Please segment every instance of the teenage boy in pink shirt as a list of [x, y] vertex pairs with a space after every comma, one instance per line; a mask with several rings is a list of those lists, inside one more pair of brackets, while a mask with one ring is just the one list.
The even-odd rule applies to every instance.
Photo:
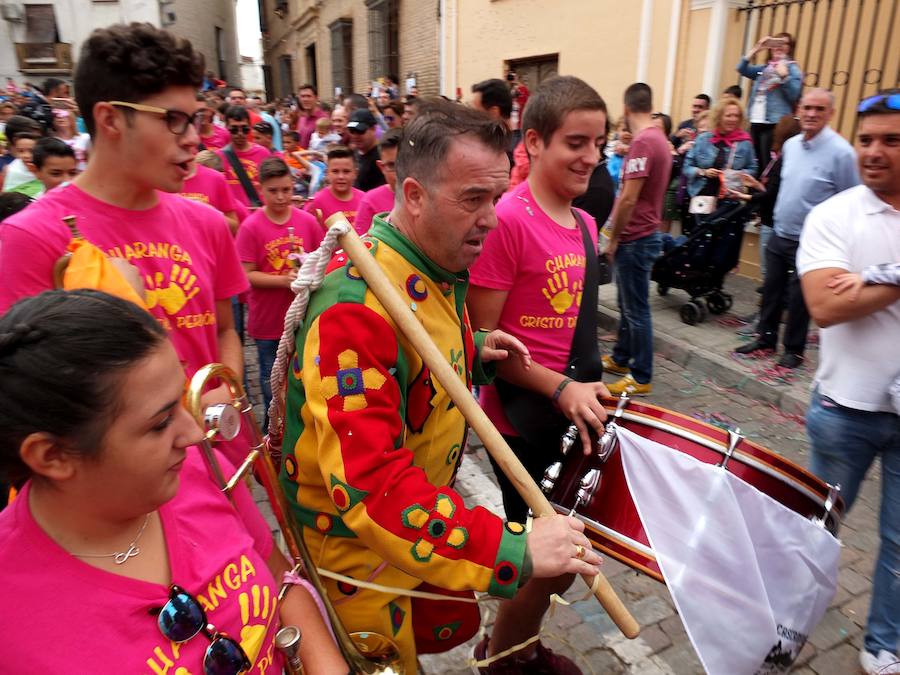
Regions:
[[[173, 194], [182, 190], [199, 143], [195, 115], [195, 93], [204, 75], [203, 57], [187, 41], [143, 23], [97, 29], [83, 45], [75, 76], [76, 99], [93, 142], [87, 169], [70, 184], [58, 188], [0, 225], [0, 314], [17, 300], [53, 288], [53, 269], [73, 237], [62, 218], [73, 215], [84, 238], [112, 257], [123, 258], [136, 267], [145, 285], [146, 305], [168, 332], [189, 377], [207, 362], [222, 362], [239, 374], [244, 369], [240, 342], [234, 328], [229, 298], [248, 288], [230, 233], [221, 212]], [[208, 403], [230, 400], [223, 385], [206, 397]]]
[[353, 186], [357, 173], [356, 161], [352, 150], [344, 146], [337, 146], [329, 150], [326, 157], [326, 178], [328, 182], [327, 188], [319, 191], [306, 205], [305, 210], [314, 215], [324, 227], [325, 221], [333, 214], [339, 211], [344, 213], [352, 226], [355, 222], [359, 206], [365, 193]]
[[[261, 162], [271, 156], [272, 152], [259, 144], [252, 142], [252, 133], [249, 111], [242, 106], [230, 106], [225, 113], [226, 128], [231, 136], [231, 143], [216, 152], [222, 159], [226, 179], [235, 200], [248, 207], [260, 207], [258, 174]], [[232, 157], [236, 159], [246, 175], [251, 185], [249, 190], [244, 186], [233, 165]]]
[[261, 196], [265, 207], [256, 211], [243, 222], [237, 236], [238, 253], [250, 283], [248, 333], [255, 340], [259, 356], [259, 377], [264, 399], [266, 415], [272, 397], [270, 379], [279, 340], [284, 329], [284, 316], [294, 297], [289, 285], [296, 278], [300, 260], [294, 256], [311, 252], [320, 245], [324, 232], [314, 217], [292, 206], [293, 184], [290, 169], [281, 158], [268, 158], [260, 166]]
[[[498, 377], [514, 385], [540, 393], [578, 427], [585, 447], [590, 447], [588, 429], [601, 434], [606, 414], [599, 399], [609, 394], [602, 382], [576, 382], [562, 374], [568, 362], [585, 283], [586, 253], [583, 233], [572, 207], [572, 200], [585, 192], [605, 142], [607, 113], [604, 101], [594, 89], [576, 77], [555, 77], [543, 83], [532, 95], [523, 120], [523, 142], [532, 161], [528, 178], [501, 199], [497, 207], [498, 228], [487, 237], [480, 257], [471, 268], [471, 285], [467, 300], [473, 327], [506, 330], [524, 342], [532, 356], [532, 365], [527, 371], [520, 363], [502, 363], [497, 370]], [[494, 384], [481, 388], [480, 403], [536, 481], [540, 479], [547, 466], [558, 459], [558, 447], [538, 447], [518, 434], [507, 418]], [[508, 613], [523, 634], [537, 634], [552, 593], [562, 593], [572, 582], [571, 575], [554, 579], [532, 579], [526, 587], [532, 589], [501, 605], [500, 614]], [[491, 664], [486, 672], [533, 672], [580, 673], [574, 663], [539, 646], [535, 658], [547, 662], [542, 670], [529, 661], [534, 646]], [[523, 523], [529, 509], [501, 470], [495, 469], [508, 519]], [[476, 649], [476, 659], [512, 648], [516, 638], [507, 631], [494, 630], [489, 643], [482, 642]], [[578, 209], [592, 243], [590, 255], [596, 255], [597, 226], [591, 216]], [[498, 615], [498, 625], [511, 625]]]
[[360, 204], [354, 224], [355, 229], [359, 235], [367, 234], [375, 214], [392, 211], [394, 204], [394, 195], [396, 180], [396, 159], [402, 137], [402, 128], [389, 129], [381, 138], [379, 145], [380, 159], [376, 160], [376, 164], [383, 174], [387, 183], [366, 192]]

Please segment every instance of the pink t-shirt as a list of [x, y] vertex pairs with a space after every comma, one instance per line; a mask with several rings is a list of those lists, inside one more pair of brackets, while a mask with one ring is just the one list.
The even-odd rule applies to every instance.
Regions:
[[[0, 612], [0, 660], [4, 673], [153, 673], [203, 672], [203, 657], [210, 642], [202, 634], [177, 645], [164, 638], [151, 611], [168, 602], [168, 587], [100, 570], [71, 555], [47, 535], [31, 514], [29, 482], [11, 506], [0, 513], [0, 583], [5, 590], [8, 606], [24, 610]], [[240, 482], [234, 492], [235, 506], [215, 487], [196, 448], [191, 448], [181, 471], [179, 493], [159, 510], [167, 544], [172, 581], [197, 599], [215, 628], [239, 641], [253, 664], [250, 674], [281, 673], [282, 658], [272, 642], [279, 625], [275, 601], [279, 588], [265, 563], [273, 549], [272, 537], [246, 486]], [[226, 461], [222, 470], [232, 473]]]
[[[259, 179], [259, 165], [266, 159], [272, 156], [272, 152], [257, 144], [251, 144], [246, 150], [242, 151], [235, 150], [235, 154], [243, 167], [258, 195], [260, 190]], [[222, 159], [226, 179], [235, 200], [249, 207], [251, 203], [234, 170], [224, 153], [224, 149], [215, 151]]]
[[656, 127], [649, 127], [638, 133], [633, 139], [623, 163], [623, 181], [640, 178], [645, 178], [640, 194], [632, 212], [631, 217], [620, 237], [621, 242], [633, 241], [650, 235], [658, 230], [661, 219], [664, 197], [669, 184], [672, 165], [672, 159], [666, 135]]
[[250, 210], [248, 206], [236, 200], [233, 200], [234, 209], [238, 220], [239, 224], [244, 222], [250, 214]]
[[321, 210], [323, 222], [334, 213], [341, 211], [344, 213], [351, 225], [354, 225], [360, 204], [365, 193], [357, 188], [352, 188], [352, 195], [351, 199], [346, 201], [338, 199], [333, 193], [330, 188], [325, 188], [316, 193], [314, 197], [305, 205], [305, 210], [315, 216], [317, 210]]
[[198, 164], [194, 176], [185, 181], [182, 190], [179, 194], [184, 197], [192, 200], [211, 205], [222, 213], [226, 213], [235, 211], [234, 201], [226, 180], [222, 173]]
[[0, 225], [0, 314], [17, 300], [53, 288], [53, 266], [66, 250], [72, 235], [61, 219], [74, 214], [82, 236], [110, 256], [124, 258], [137, 267], [145, 279], [147, 305], [151, 312], [167, 330], [189, 377], [205, 364], [219, 360], [219, 354], [215, 303], [245, 290], [247, 282], [236, 252], [233, 239], [221, 213], [210, 207], [168, 193], [158, 192], [158, 205], [143, 211], [122, 209], [98, 200], [72, 184], [56, 189]]
[[[527, 180], [503, 197], [497, 206], [498, 226], [486, 239], [482, 253], [470, 270], [471, 285], [509, 292], [497, 327], [521, 339], [528, 348], [535, 362], [560, 373], [567, 364], [583, 291], [586, 260], [583, 238], [580, 228], [571, 229], [560, 226], [544, 212], [533, 197]], [[481, 388], [480, 403], [500, 432], [514, 435], [515, 431], [504, 416], [495, 387], [489, 386]], [[578, 208], [596, 247], [597, 227], [590, 215]]]
[[[308, 253], [318, 248], [324, 236], [323, 230], [314, 217], [293, 207], [290, 218], [284, 225], [275, 223], [267, 217], [264, 209], [259, 209], [246, 219], [239, 229], [236, 242], [241, 262], [253, 263], [258, 271], [271, 274], [288, 275], [292, 268], [287, 258], [291, 252]], [[294, 297], [294, 293], [288, 288], [250, 288], [249, 299], [248, 335], [256, 339], [280, 339], [284, 328], [284, 316]], [[293, 227], [293, 237], [289, 231], [289, 227]]]
[[213, 150], [217, 150], [227, 145], [231, 142], [231, 136], [227, 129], [213, 124], [211, 136], [201, 136], [200, 139], [201, 143], [208, 149]]
[[394, 206], [394, 192], [389, 185], [385, 184], [366, 192], [360, 204], [354, 224], [354, 227], [358, 234], [362, 236], [367, 233], [372, 224], [373, 218], [376, 214], [384, 212], [390, 212]]

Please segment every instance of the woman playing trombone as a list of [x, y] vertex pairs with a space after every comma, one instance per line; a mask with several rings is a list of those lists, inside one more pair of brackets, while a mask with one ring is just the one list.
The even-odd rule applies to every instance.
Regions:
[[348, 672], [311, 595], [302, 587], [294, 587], [278, 602], [279, 584], [289, 563], [273, 544], [271, 533], [244, 484], [233, 491], [233, 503], [215, 486], [195, 446], [202, 432], [182, 405], [185, 372], [164, 330], [149, 313], [128, 302], [96, 291], [51, 291], [16, 304], [0, 320], [0, 477], [22, 488], [14, 502], [0, 514], [0, 582], [8, 595], [0, 621], [0, 658], [5, 672], [132, 673], [231, 675], [241, 672], [280, 674], [283, 661], [272, 640], [280, 625], [297, 625], [302, 631], [301, 655], [308, 673], [344, 673]]

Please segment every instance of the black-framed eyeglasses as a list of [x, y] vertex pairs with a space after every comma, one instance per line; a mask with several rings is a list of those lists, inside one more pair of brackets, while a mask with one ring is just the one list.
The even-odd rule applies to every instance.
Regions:
[[396, 116], [383, 115], [383, 119], [388, 123], [392, 122], [396, 120]]
[[863, 113], [868, 111], [877, 105], [883, 103], [888, 109], [900, 111], [900, 93], [894, 93], [890, 94], [877, 94], [860, 101], [856, 112]]
[[173, 584], [170, 588], [169, 601], [159, 610], [158, 625], [161, 632], [167, 639], [177, 643], [186, 642], [202, 632], [210, 642], [205, 654], [203, 664], [205, 675], [239, 675], [248, 671], [253, 666], [240, 644], [229, 636], [216, 630], [214, 626], [208, 623], [206, 613], [196, 599], [181, 587]]
[[236, 125], [232, 126], [228, 126], [227, 129], [231, 135], [240, 134], [246, 135], [250, 133], [251, 129], [250, 125], [241, 125], [239, 126]]
[[173, 110], [152, 106], [121, 101], [109, 101], [109, 104], [118, 107], [122, 107], [140, 112], [152, 113], [163, 117], [170, 132], [179, 136], [185, 134], [190, 126], [197, 126], [203, 123], [205, 112], [203, 109], [190, 114], [179, 110]]

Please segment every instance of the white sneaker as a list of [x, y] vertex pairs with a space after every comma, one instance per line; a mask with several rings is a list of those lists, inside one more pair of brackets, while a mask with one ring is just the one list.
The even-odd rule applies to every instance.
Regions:
[[860, 655], [860, 662], [863, 672], [867, 675], [895, 675], [900, 674], [900, 658], [896, 655], [885, 650], [881, 650], [877, 656], [862, 648]]

